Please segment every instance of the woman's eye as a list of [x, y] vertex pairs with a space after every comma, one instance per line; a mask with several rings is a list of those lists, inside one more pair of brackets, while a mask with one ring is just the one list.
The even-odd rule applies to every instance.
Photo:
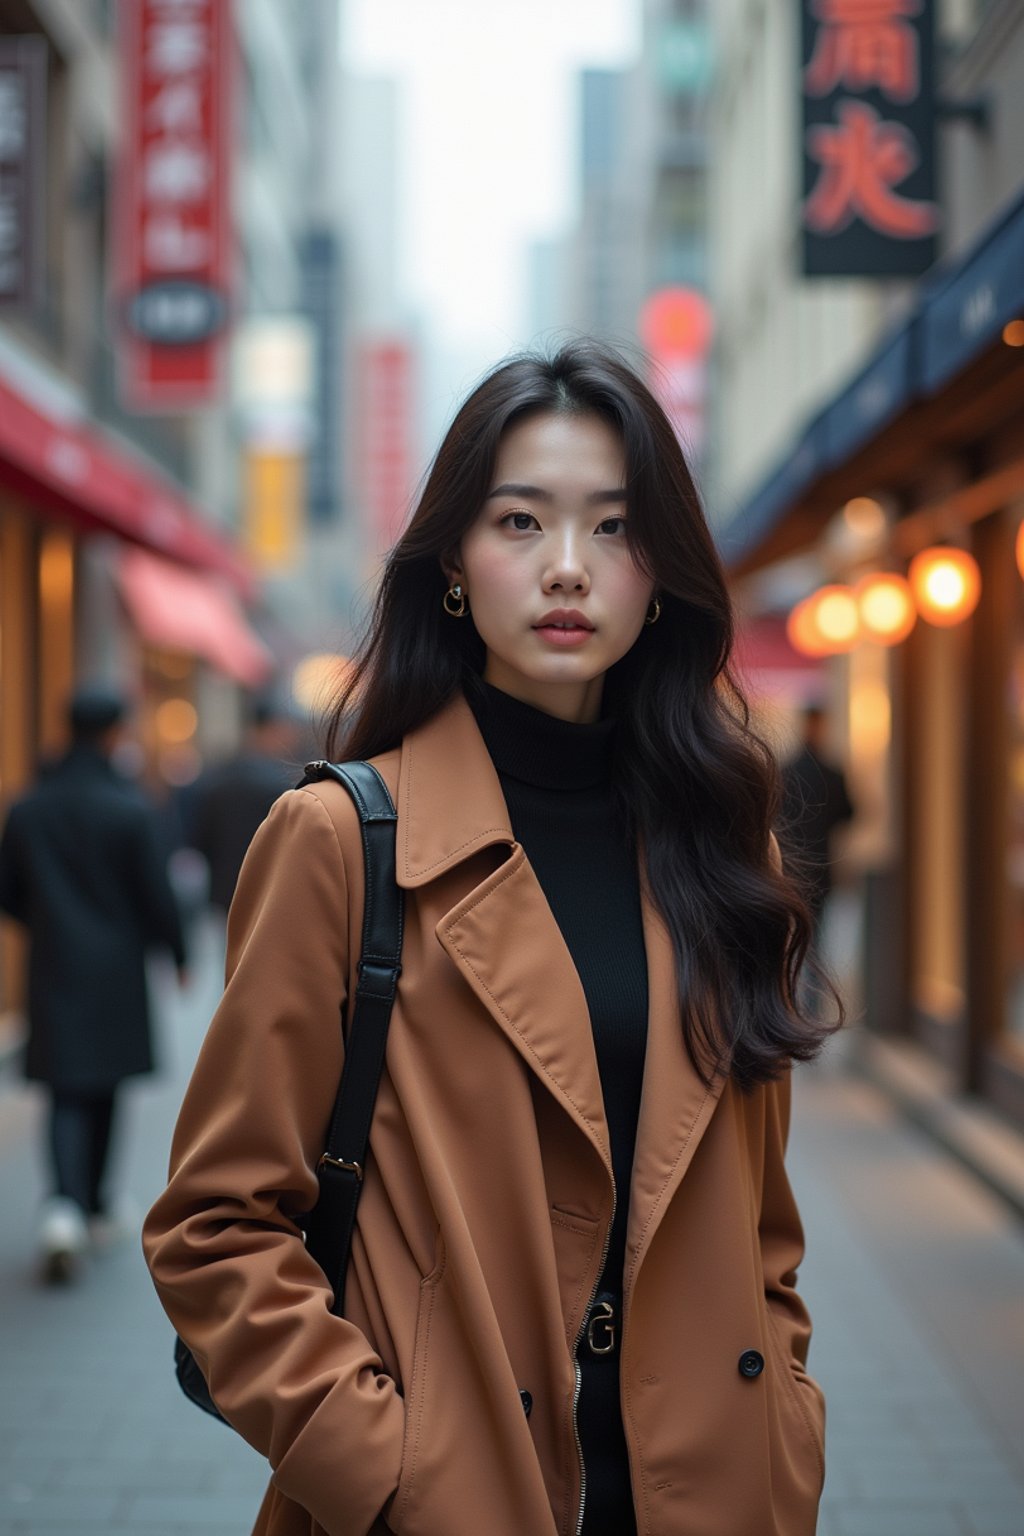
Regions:
[[500, 520], [502, 524], [506, 524], [520, 531], [529, 531], [531, 524], [537, 523], [532, 513], [522, 510], [514, 510], [505, 514]]
[[601, 533], [616, 535], [623, 533], [625, 529], [625, 518], [621, 516], [615, 516], [604, 519], [599, 525], [597, 531]]

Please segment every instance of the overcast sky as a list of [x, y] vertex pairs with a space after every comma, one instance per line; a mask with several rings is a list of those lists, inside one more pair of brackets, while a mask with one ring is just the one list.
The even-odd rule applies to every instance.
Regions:
[[531, 239], [566, 229], [574, 211], [578, 100], [573, 77], [582, 66], [615, 67], [631, 62], [638, 50], [640, 0], [344, 0], [344, 50], [350, 66], [362, 74], [393, 76], [406, 84], [400, 147], [401, 243], [400, 281], [410, 306], [426, 317], [430, 335], [461, 369], [473, 373], [524, 342], [526, 251]]

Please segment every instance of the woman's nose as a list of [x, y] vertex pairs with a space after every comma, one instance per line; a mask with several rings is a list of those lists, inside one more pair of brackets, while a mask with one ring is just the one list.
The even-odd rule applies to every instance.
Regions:
[[567, 539], [553, 555], [545, 572], [543, 584], [545, 591], [567, 591], [585, 592], [589, 590], [590, 580], [588, 571], [580, 549], [576, 541]]

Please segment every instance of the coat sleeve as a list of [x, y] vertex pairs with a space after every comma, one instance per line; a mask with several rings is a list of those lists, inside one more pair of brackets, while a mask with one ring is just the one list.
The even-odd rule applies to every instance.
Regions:
[[317, 1194], [315, 1168], [343, 1064], [340, 1019], [348, 972], [348, 896], [344, 860], [331, 816], [316, 796], [301, 790], [283, 795], [255, 837], [242, 869], [229, 919], [227, 984], [188, 1088], [173, 1141], [169, 1185], [146, 1220], [142, 1241], [160, 1298], [175, 1327], [193, 1350], [224, 1417], [270, 1461], [279, 1490], [307, 1509], [331, 1536], [365, 1536], [398, 1485], [404, 1428], [404, 1403], [374, 1350], [355, 1325], [330, 1313], [332, 1291], [304, 1244], [293, 1215], [312, 1208]]
[[766, 1085], [765, 1142], [759, 1236], [764, 1289], [770, 1325], [774, 1328], [784, 1354], [798, 1378], [808, 1390], [821, 1435], [824, 1427], [824, 1401], [819, 1386], [805, 1373], [812, 1328], [808, 1311], [796, 1288], [797, 1271], [804, 1255], [804, 1231], [784, 1163], [789, 1130], [792, 1086], [789, 1069], [779, 1080]]

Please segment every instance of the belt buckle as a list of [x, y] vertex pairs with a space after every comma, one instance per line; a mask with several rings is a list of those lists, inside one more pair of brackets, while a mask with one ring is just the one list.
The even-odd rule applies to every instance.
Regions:
[[610, 1301], [602, 1300], [595, 1303], [592, 1309], [587, 1329], [587, 1342], [592, 1355], [607, 1355], [613, 1352], [616, 1346], [615, 1309]]

